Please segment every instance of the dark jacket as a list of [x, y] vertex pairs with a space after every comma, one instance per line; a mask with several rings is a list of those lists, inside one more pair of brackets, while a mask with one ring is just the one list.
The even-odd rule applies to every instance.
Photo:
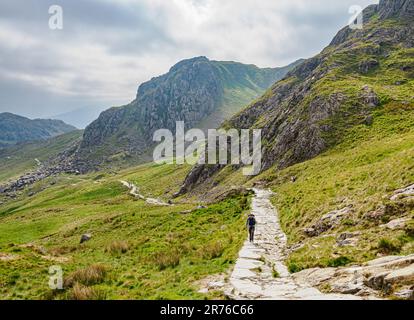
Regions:
[[254, 227], [256, 224], [256, 220], [254, 216], [249, 216], [246, 222], [246, 226], [249, 227]]

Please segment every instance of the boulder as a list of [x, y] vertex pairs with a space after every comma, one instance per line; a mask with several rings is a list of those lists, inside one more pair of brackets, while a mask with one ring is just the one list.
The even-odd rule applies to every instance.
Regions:
[[414, 184], [402, 189], [400, 189], [395, 191], [393, 195], [390, 199], [392, 201], [396, 201], [401, 199], [410, 198], [414, 198]]
[[343, 233], [337, 237], [337, 245], [341, 247], [344, 246], [355, 246], [358, 241], [358, 240], [357, 236], [361, 234], [358, 232], [354, 232], [356, 233]]
[[307, 236], [312, 237], [318, 236], [324, 232], [339, 224], [344, 217], [352, 213], [352, 206], [348, 206], [339, 210], [332, 211], [322, 216], [323, 217], [312, 226], [302, 230]]
[[379, 104], [379, 99], [377, 95], [372, 88], [371, 89], [368, 85], [364, 85], [366, 86], [363, 86], [361, 96], [365, 105], [366, 105], [373, 108], [378, 106]]
[[392, 230], [403, 229], [405, 228], [407, 220], [408, 221], [410, 220], [407, 218], [401, 218], [399, 219], [395, 219], [386, 224], [382, 225], [381, 226], [381, 227]]
[[377, 221], [379, 220], [386, 215], [386, 207], [382, 205], [379, 207], [374, 211], [369, 212], [364, 215], [364, 219], [370, 220], [373, 221]]
[[92, 236], [91, 234], [83, 234], [81, 237], [80, 244], [81, 244], [90, 240], [91, 240]]

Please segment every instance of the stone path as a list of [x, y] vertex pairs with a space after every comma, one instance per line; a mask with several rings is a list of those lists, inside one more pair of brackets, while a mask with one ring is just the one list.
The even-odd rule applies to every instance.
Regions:
[[287, 268], [284, 264], [285, 257], [284, 252], [286, 245], [287, 239], [280, 227], [276, 210], [269, 200], [272, 193], [268, 190], [253, 189], [255, 193], [252, 203], [252, 212], [256, 217], [257, 222], [255, 238], [255, 243], [252, 244], [246, 241], [239, 254], [239, 256], [229, 280], [229, 287], [225, 289], [226, 295], [233, 299], [240, 300], [262, 299], [263, 300], [294, 300], [298, 299], [313, 300], [362, 299], [363, 298], [351, 295], [333, 294], [324, 294], [310, 285], [302, 283], [298, 284], [289, 273]]
[[135, 197], [141, 199], [145, 201], [149, 204], [161, 206], [169, 206], [171, 205], [158, 199], [152, 198], [148, 198], [139, 193], [139, 189], [138, 188], [135, 184], [124, 181], [120, 181], [122, 184], [130, 190], [130, 194]]

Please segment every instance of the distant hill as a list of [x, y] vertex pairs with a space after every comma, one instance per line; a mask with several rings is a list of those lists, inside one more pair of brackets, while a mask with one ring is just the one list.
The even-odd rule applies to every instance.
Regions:
[[61, 120], [68, 124], [72, 125], [80, 129], [83, 129], [99, 117], [100, 113], [104, 111], [106, 108], [101, 106], [95, 107], [90, 106], [90, 107], [77, 108], [77, 109], [64, 113], [50, 117], [53, 119]]
[[219, 127], [224, 120], [228, 119], [266, 91], [271, 85], [282, 78], [302, 61], [298, 61], [288, 66], [281, 68], [259, 68], [254, 65], [247, 65], [235, 62], [212, 61], [203, 56], [181, 61], [171, 68], [167, 74], [155, 78], [141, 85], [138, 89], [136, 99], [128, 105], [116, 108], [112, 108], [102, 113], [99, 118], [87, 127], [77, 156], [83, 163], [87, 163], [93, 166], [98, 166], [104, 162], [125, 157], [137, 159], [143, 158], [153, 144], [152, 137], [154, 131], [165, 128], [174, 131], [176, 121], [185, 121], [186, 128], [197, 128], [206, 129]]
[[40, 119], [36, 119], [32, 120], [25, 117], [9, 113], [0, 113], [0, 148], [23, 142], [43, 140], [66, 133], [76, 130], [74, 126], [69, 125], [60, 120]]

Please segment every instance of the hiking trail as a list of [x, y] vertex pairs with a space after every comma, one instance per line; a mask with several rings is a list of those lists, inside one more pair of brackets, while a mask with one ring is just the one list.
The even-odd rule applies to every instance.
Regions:
[[252, 213], [255, 215], [257, 222], [255, 234], [255, 240], [253, 244], [248, 241], [245, 242], [240, 252], [234, 268], [231, 274], [225, 293], [230, 299], [241, 300], [255, 299], [266, 300], [333, 300], [362, 299], [362, 297], [345, 294], [325, 294], [310, 285], [296, 283], [284, 263], [286, 257], [284, 252], [287, 244], [287, 238], [280, 226], [277, 211], [271, 203], [269, 199], [272, 194], [270, 190], [253, 189], [255, 195], [252, 201]]
[[148, 198], [139, 193], [139, 189], [135, 184], [127, 182], [128, 181], [120, 181], [123, 185], [129, 189], [129, 193], [136, 198], [142, 199], [143, 200], [147, 202], [148, 204], [160, 206], [171, 206], [171, 204], [164, 202], [161, 200], [154, 198]]

